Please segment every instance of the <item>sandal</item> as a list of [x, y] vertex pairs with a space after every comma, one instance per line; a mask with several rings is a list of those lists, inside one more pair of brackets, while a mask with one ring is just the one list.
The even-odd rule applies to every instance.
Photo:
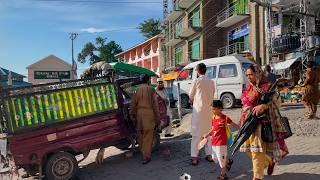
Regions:
[[233, 160], [232, 159], [228, 159], [226, 167], [226, 168], [229, 172], [232, 166], [233, 162]]
[[229, 177], [225, 174], [226, 175], [221, 175], [216, 178], [219, 180], [227, 180], [228, 178]]

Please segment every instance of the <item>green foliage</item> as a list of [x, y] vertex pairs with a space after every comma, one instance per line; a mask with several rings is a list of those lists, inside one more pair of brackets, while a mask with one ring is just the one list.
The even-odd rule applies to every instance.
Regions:
[[161, 24], [160, 20], [157, 20], [152, 18], [147, 20], [145, 20], [142, 24], [141, 22], [138, 28], [142, 34], [146, 39], [148, 39], [152, 37], [161, 33]]
[[109, 63], [118, 61], [117, 60], [115, 56], [115, 55], [121, 52], [122, 52], [122, 50], [121, 46], [114, 41], [106, 42], [106, 38], [99, 37], [96, 38], [96, 40], [95, 44], [89, 42], [84, 45], [84, 47], [78, 55], [78, 61], [81, 63], [85, 63], [89, 60], [90, 65], [100, 61], [105, 61]]

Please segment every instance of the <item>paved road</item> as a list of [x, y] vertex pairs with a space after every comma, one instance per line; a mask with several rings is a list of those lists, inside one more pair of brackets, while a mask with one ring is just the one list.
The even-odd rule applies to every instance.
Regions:
[[[135, 179], [146, 180], [177, 180], [182, 173], [187, 173], [191, 175], [194, 180], [203, 180], [216, 179], [219, 173], [219, 166], [202, 160], [198, 166], [194, 167], [190, 165], [189, 153], [190, 139], [188, 132], [189, 127], [190, 115], [186, 115], [180, 128], [175, 130], [179, 135], [170, 139], [163, 139], [160, 146], [159, 150], [153, 154], [153, 158], [151, 163], [147, 165], [142, 165], [139, 153], [134, 153], [133, 157], [126, 157], [126, 152], [120, 151], [113, 147], [107, 148], [105, 155], [105, 162], [101, 165], [97, 165], [93, 162], [97, 151], [92, 151], [88, 159], [80, 164], [81, 167], [79, 175], [79, 179], [84, 180], [102, 180], [106, 179], [111, 180], [131, 180]], [[307, 120], [303, 119], [303, 107], [300, 105], [296, 106], [287, 106], [282, 108], [282, 114], [289, 117], [295, 135], [287, 140], [290, 154], [287, 158], [279, 163], [276, 167], [274, 176], [264, 178], [266, 179], [295, 180], [320, 180], [320, 120]], [[233, 179], [250, 179], [252, 175], [251, 161], [244, 153], [238, 153], [235, 158], [235, 161], [229, 176]], [[240, 113], [240, 109], [226, 110], [226, 114], [235, 119], [239, 119]], [[169, 148], [171, 157], [164, 155]]]

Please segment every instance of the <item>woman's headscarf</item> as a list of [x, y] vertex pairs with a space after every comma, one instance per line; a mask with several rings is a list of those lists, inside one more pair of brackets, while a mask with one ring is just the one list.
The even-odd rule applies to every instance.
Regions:
[[261, 82], [265, 80], [265, 78], [266, 80], [265, 75], [260, 65], [256, 64], [252, 65], [248, 68], [251, 69], [256, 75], [256, 84], [253, 84], [258, 87], [260, 83]]

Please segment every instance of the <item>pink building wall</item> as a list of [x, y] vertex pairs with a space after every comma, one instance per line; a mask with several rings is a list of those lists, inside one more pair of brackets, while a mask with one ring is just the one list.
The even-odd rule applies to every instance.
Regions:
[[[161, 42], [161, 38], [158, 36], [154, 37], [123, 52], [117, 55], [117, 57], [119, 61], [124, 59], [124, 62], [130, 64], [139, 66], [153, 71], [157, 74], [160, 75], [162, 70], [160, 61], [163, 59], [161, 56], [162, 53], [160, 52]], [[154, 77], [153, 79], [153, 83], [155, 81]]]

